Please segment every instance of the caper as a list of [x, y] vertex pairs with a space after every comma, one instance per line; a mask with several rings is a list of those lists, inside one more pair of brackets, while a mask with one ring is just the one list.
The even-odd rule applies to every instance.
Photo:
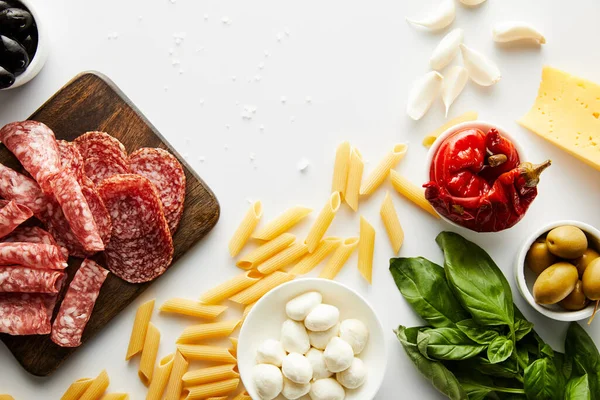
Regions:
[[584, 232], [580, 229], [574, 226], [561, 226], [551, 230], [546, 237], [546, 241], [550, 252], [558, 257], [568, 259], [574, 259], [583, 255], [588, 246], [587, 238]]
[[582, 256], [574, 260], [573, 261], [574, 265], [578, 268], [580, 278], [582, 278], [583, 274], [588, 265], [595, 259], [600, 257], [600, 253], [592, 248], [587, 248]]
[[584, 272], [582, 280], [583, 284], [583, 291], [588, 299], [593, 300], [600, 300], [600, 258], [595, 258], [587, 267]]
[[549, 252], [548, 247], [545, 241], [535, 241], [531, 246], [527, 253], [525, 260], [526, 266], [530, 269], [537, 275], [554, 263], [556, 261], [556, 257], [551, 253]]
[[536, 302], [540, 304], [555, 304], [567, 297], [574, 289], [578, 280], [578, 273], [575, 266], [566, 262], [559, 262], [547, 268], [539, 275], [534, 284], [533, 289], [533, 295]]
[[578, 280], [575, 287], [571, 293], [559, 303], [561, 307], [567, 310], [574, 311], [580, 310], [586, 307], [589, 303], [589, 299], [584, 294], [581, 280]]

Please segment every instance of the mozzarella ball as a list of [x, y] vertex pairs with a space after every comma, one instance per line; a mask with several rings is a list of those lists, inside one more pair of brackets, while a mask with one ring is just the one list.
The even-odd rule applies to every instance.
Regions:
[[317, 380], [331, 377], [332, 373], [327, 368], [324, 357], [323, 351], [313, 348], [312, 347], [306, 355], [306, 357], [309, 361], [312, 367], [313, 371], [313, 379]]
[[319, 304], [308, 314], [304, 322], [307, 329], [318, 332], [325, 331], [329, 329], [335, 325], [339, 320], [339, 310], [335, 306], [324, 304]]
[[295, 400], [309, 393], [311, 385], [310, 383], [302, 384], [295, 383], [284, 376], [283, 379], [283, 386], [282, 395], [287, 399], [291, 400]]
[[355, 389], [363, 385], [365, 381], [367, 374], [367, 370], [362, 360], [355, 357], [352, 362], [349, 368], [343, 371], [336, 374], [336, 378], [339, 383], [345, 387], [349, 389]]
[[282, 371], [284, 376], [295, 383], [302, 384], [309, 383], [313, 376], [313, 369], [308, 359], [300, 353], [289, 353], [284, 359], [282, 365]]
[[350, 345], [339, 337], [335, 337], [331, 339], [324, 352], [324, 358], [328, 370], [335, 373], [340, 372], [350, 367], [354, 357], [354, 353]]
[[310, 345], [318, 349], [324, 350], [331, 339], [339, 334], [340, 324], [338, 323], [330, 328], [324, 331], [320, 332], [308, 331]]
[[304, 354], [310, 349], [310, 343], [307, 331], [303, 323], [288, 319], [282, 325], [280, 341], [285, 351], [292, 353], [292, 352]]
[[334, 379], [329, 378], [318, 380], [312, 383], [311, 388], [309, 393], [311, 400], [343, 400], [345, 397], [345, 392], [342, 386]]
[[306, 317], [317, 305], [321, 304], [322, 300], [322, 295], [317, 292], [307, 292], [287, 302], [286, 307], [286, 313], [289, 318], [296, 321], [303, 321]]
[[273, 365], [269, 364], [258, 364], [253, 367], [252, 374], [252, 378], [257, 392], [261, 400], [271, 400], [277, 397], [281, 392], [283, 388], [283, 377], [280, 369]]
[[256, 361], [259, 364], [271, 364], [276, 366], [281, 367], [283, 359], [287, 355], [281, 343], [277, 340], [271, 339], [267, 339], [259, 346], [257, 350]]
[[355, 355], [359, 354], [363, 350], [367, 343], [369, 337], [369, 333], [368, 329], [365, 324], [361, 321], [356, 319], [348, 319], [343, 321], [340, 325], [339, 334], [340, 338], [344, 340], [351, 345]]

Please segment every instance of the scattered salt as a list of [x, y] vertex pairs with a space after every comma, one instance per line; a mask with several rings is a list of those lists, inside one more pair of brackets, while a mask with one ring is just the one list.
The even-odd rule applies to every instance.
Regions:
[[221, 20], [224, 25], [230, 25], [231, 23], [231, 21], [229, 17], [223, 17], [222, 20]]
[[285, 104], [287, 100], [285, 96], [281, 96], [281, 99], [280, 100], [282, 104]]
[[305, 98], [306, 103], [311, 104], [312, 102], [312, 98], [310, 96], [306, 96], [306, 100]]
[[297, 164], [297, 168], [300, 172], [304, 172], [308, 167], [310, 163], [308, 159], [304, 158], [301, 158], [299, 162]]

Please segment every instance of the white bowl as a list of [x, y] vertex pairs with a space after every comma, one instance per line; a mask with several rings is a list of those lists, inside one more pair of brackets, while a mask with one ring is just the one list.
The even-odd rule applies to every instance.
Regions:
[[[252, 381], [252, 369], [256, 364], [255, 359], [258, 346], [266, 339], [279, 339], [282, 324], [287, 319], [285, 308], [287, 302], [297, 296], [309, 291], [318, 291], [323, 295], [323, 303], [334, 305], [340, 309], [340, 320], [351, 318], [359, 319], [368, 327], [370, 334], [368, 343], [364, 350], [357, 356], [364, 361], [368, 371], [367, 381], [360, 388], [353, 390], [346, 389], [346, 400], [370, 400], [374, 398], [382, 384], [387, 364], [387, 353], [383, 328], [374, 311], [364, 298], [354, 291], [346, 286], [334, 281], [316, 278], [302, 278], [284, 284], [274, 289], [261, 298], [251, 310], [245, 320], [240, 332], [238, 346], [238, 365], [240, 376], [249, 395], [254, 399], [259, 400], [257, 393]], [[276, 399], [285, 399], [281, 395]]]
[[[499, 125], [490, 123], [485, 121], [475, 120], [477, 121], [469, 121], [458, 124], [441, 133], [429, 149], [426, 160], [426, 182], [430, 182], [430, 170], [433, 159], [443, 141], [451, 135], [460, 130], [471, 128], [479, 129], [486, 132], [493, 128], [497, 129], [500, 134], [512, 142], [521, 161], [526, 161], [526, 156], [524, 150], [517, 140]], [[471, 230], [455, 223], [444, 216], [438, 213], [442, 220], [457, 228], [472, 232]], [[493, 232], [479, 232], [482, 233], [495, 233]]]
[[542, 314], [552, 319], [560, 321], [575, 321], [587, 319], [592, 315], [595, 302], [591, 302], [586, 308], [576, 311], [565, 310], [558, 305], [541, 305], [535, 302], [532, 292], [536, 277], [535, 273], [525, 266], [525, 257], [530, 247], [538, 237], [557, 227], [567, 225], [578, 227], [585, 233], [588, 238], [588, 245], [600, 251], [600, 231], [597, 229], [587, 224], [572, 220], [563, 220], [551, 223], [544, 226], [532, 233], [524, 243], [517, 256], [515, 267], [515, 277], [519, 291], [528, 304]]
[[31, 59], [29, 65], [24, 72], [17, 76], [14, 83], [9, 87], [1, 90], [8, 90], [16, 88], [23, 85], [33, 79], [41, 70], [47, 60], [49, 49], [49, 45], [47, 36], [42, 19], [36, 9], [32, 0], [19, 0], [27, 9], [32, 15], [37, 27], [38, 33], [38, 43], [36, 51], [32, 60]]

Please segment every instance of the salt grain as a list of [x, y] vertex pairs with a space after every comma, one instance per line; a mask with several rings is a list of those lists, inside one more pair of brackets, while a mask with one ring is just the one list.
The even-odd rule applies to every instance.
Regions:
[[310, 163], [308, 159], [304, 158], [303, 158], [298, 162], [297, 167], [297, 168], [300, 172], [304, 172], [308, 167]]

